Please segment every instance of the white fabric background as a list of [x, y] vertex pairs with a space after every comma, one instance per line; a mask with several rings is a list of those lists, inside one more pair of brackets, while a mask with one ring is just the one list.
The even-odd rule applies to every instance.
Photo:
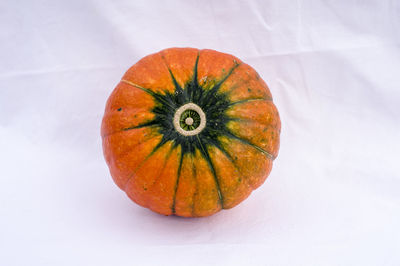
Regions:
[[[110, 1], [16, 1], [0, 1], [0, 265], [400, 265], [400, 129], [400, 1], [238, 1]], [[281, 149], [267, 182], [236, 208], [202, 219], [187, 219], [160, 216], [134, 204], [113, 183], [102, 155], [100, 125], [106, 100], [125, 71], [142, 57], [167, 47], [209, 48], [233, 54], [254, 67], [269, 85], [282, 119]]]

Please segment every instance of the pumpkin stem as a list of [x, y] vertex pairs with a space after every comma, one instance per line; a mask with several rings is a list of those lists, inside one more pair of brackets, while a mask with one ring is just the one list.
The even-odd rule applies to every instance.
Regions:
[[206, 118], [205, 114], [201, 108], [197, 105], [193, 103], [187, 103], [178, 108], [174, 116], [173, 123], [176, 130], [182, 135], [187, 136], [191, 136], [199, 134], [205, 127], [206, 123]]

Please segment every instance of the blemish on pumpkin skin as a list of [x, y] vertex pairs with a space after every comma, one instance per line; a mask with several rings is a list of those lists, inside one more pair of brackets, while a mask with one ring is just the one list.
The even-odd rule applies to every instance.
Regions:
[[117, 111], [121, 111], [122, 109], [123, 108], [118, 108]]

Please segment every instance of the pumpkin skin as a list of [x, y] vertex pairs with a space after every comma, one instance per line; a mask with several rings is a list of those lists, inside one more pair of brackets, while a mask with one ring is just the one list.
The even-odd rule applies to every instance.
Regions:
[[128, 70], [112, 93], [107, 102], [101, 128], [104, 155], [114, 181], [135, 203], [161, 214], [188, 217], [209, 216], [223, 209], [232, 208], [247, 198], [252, 191], [264, 183], [271, 170], [272, 164], [278, 153], [281, 126], [278, 111], [273, 103], [271, 94], [267, 86], [254, 69], [234, 56], [207, 49], [201, 50], [190, 48], [170, 48], [143, 58]]

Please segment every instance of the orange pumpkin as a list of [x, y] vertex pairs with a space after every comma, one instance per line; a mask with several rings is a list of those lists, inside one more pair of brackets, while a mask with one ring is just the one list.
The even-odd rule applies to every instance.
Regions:
[[201, 50], [190, 48], [170, 48], [143, 58], [128, 70], [112, 93], [107, 102], [101, 130], [104, 155], [115, 183], [136, 203], [164, 215], [175, 215], [187, 217], [195, 217], [211, 215], [223, 209], [232, 208], [248, 197], [251, 191], [263, 184], [270, 171], [279, 149], [280, 119], [267, 86], [254, 69], [233, 56], [212, 50]]

